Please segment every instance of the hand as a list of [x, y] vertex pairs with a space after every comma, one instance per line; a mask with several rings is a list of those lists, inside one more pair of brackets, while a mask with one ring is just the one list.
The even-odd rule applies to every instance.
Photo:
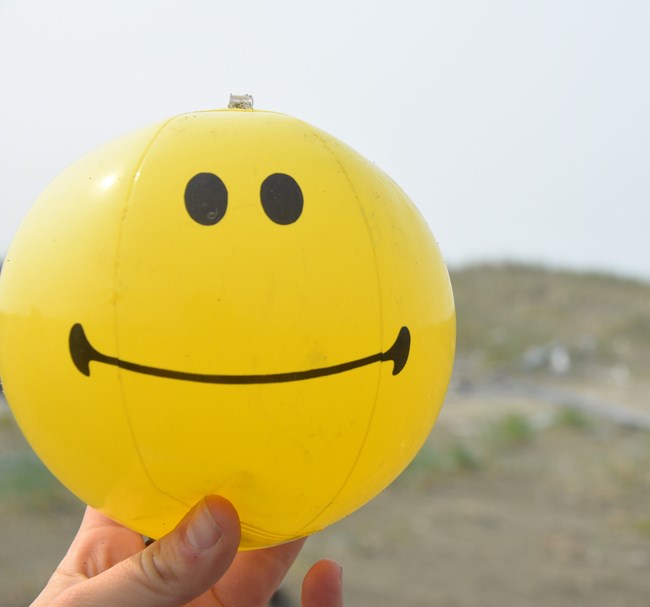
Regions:
[[[78, 533], [65, 557], [32, 607], [262, 607], [266, 605], [304, 544], [304, 539], [268, 549], [237, 553], [240, 537], [239, 519], [232, 505], [223, 498], [213, 496], [204, 499], [165, 537], [145, 548], [142, 536], [112, 521], [91, 507], [87, 509]], [[341, 568], [333, 561], [320, 561], [313, 566], [304, 579], [302, 593], [302, 607], [342, 607]]]

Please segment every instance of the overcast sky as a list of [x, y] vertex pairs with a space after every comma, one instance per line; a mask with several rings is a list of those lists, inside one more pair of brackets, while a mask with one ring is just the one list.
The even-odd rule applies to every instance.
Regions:
[[312, 123], [347, 142], [388, 172], [420, 207], [451, 265], [486, 259], [509, 259], [618, 272], [650, 280], [650, 3], [646, 0], [409, 0], [247, 1], [187, 0], [0, 0], [0, 254], [5, 252], [18, 223], [40, 191], [66, 165], [93, 147], [122, 133], [181, 112], [226, 106], [229, 93], [253, 93], [256, 107], [288, 113]]

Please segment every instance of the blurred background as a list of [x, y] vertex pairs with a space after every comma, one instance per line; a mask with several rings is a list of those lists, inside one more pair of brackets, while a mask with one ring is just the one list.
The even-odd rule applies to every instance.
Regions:
[[[349, 606], [647, 605], [650, 589], [650, 183], [650, 80], [648, 76], [650, 4], [642, 0], [440, 1], [221, 2], [216, 0], [0, 1], [0, 257], [4, 257], [21, 218], [49, 180], [80, 155], [117, 135], [181, 112], [227, 106], [229, 93], [252, 93], [256, 107], [295, 115], [337, 136], [383, 168], [408, 192], [430, 225], [449, 264], [458, 310], [458, 356], [449, 396], [429, 442], [403, 476], [370, 505], [310, 540], [285, 587], [295, 601], [299, 579], [311, 561], [327, 555], [343, 563]], [[82, 506], [49, 475], [24, 443], [4, 402], [0, 402], [0, 605], [13, 607], [30, 603], [58, 562], [78, 526]]]

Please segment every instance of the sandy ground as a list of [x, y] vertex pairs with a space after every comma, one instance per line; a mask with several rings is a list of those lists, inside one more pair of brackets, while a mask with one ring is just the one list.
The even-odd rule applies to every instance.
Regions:
[[[457, 607], [538, 606], [632, 607], [650, 604], [650, 434], [596, 418], [556, 422], [557, 406], [522, 396], [479, 395], [453, 391], [422, 457], [392, 486], [365, 508], [310, 539], [285, 584], [286, 593], [296, 601], [300, 579], [311, 562], [326, 556], [343, 564], [347, 606]], [[20, 495], [0, 494], [0, 606], [13, 607], [28, 605], [59, 561], [77, 528], [82, 505], [56, 491], [51, 499], [36, 498], [27, 490]], [[12, 422], [6, 417], [0, 425], [0, 463], [25, 448]], [[530, 421], [530, 433], [494, 434], [489, 428], [513, 415]]]
[[[327, 555], [343, 562], [349, 606], [500, 606], [506, 604], [525, 606], [637, 606], [650, 604], [650, 433], [622, 427], [600, 418], [581, 417], [560, 421], [565, 410], [533, 399], [517, 398], [493, 400], [451, 394], [427, 447], [461, 440], [460, 444], [476, 450], [476, 459], [470, 465], [443, 472], [415, 466], [372, 503], [331, 529], [311, 539], [299, 564]], [[496, 436], [497, 444], [487, 445], [491, 423], [518, 415], [530, 420], [531, 436]], [[298, 580], [291, 574], [292, 592], [297, 593]]]

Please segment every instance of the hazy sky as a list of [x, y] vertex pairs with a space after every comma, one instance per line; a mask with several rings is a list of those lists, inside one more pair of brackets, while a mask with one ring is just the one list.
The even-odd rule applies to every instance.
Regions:
[[648, 0], [420, 0], [237, 1], [197, 0], [0, 0], [0, 254], [6, 250], [19, 221], [40, 191], [65, 166], [91, 148], [122, 133], [180, 112], [226, 106], [229, 93], [253, 93], [256, 107], [288, 113], [312, 123], [346, 141], [389, 173], [421, 208], [450, 264], [486, 259], [512, 259], [615, 271], [650, 279], [650, 8]]

